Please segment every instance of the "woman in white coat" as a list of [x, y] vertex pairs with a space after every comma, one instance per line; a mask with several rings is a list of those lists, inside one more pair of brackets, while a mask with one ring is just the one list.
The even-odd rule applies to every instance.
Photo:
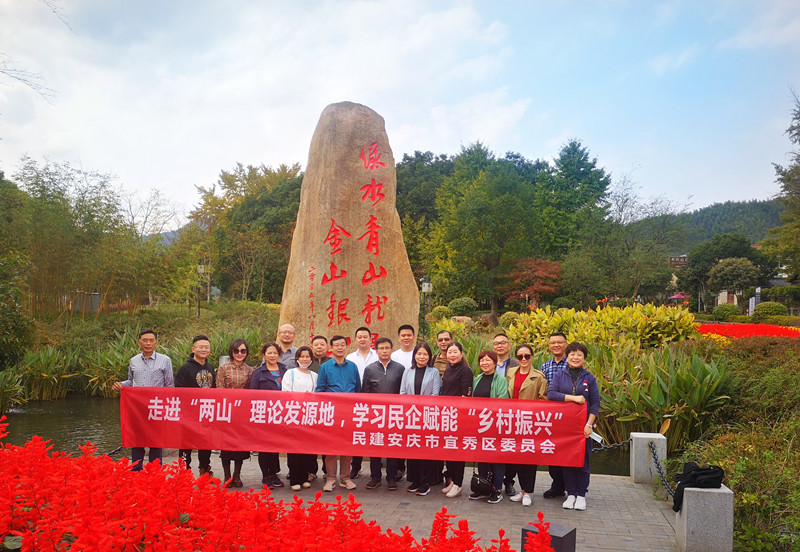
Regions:
[[[438, 369], [432, 365], [434, 359], [430, 348], [424, 341], [414, 349], [412, 359], [412, 366], [404, 371], [401, 385], [400, 394], [413, 395], [439, 395], [441, 381]], [[437, 464], [437, 460], [430, 460], [408, 459], [407, 464], [408, 469], [407, 478], [409, 485], [406, 491], [414, 493], [419, 496], [426, 496], [430, 491], [430, 484], [435, 480]]]

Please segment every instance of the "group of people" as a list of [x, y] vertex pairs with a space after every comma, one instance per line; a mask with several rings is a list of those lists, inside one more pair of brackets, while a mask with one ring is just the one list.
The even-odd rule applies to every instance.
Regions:
[[[402, 325], [398, 330], [398, 349], [389, 337], [378, 337], [372, 349], [372, 333], [368, 327], [358, 327], [353, 338], [357, 349], [347, 355], [348, 341], [344, 336], [314, 336], [309, 346], [295, 347], [296, 330], [289, 323], [278, 327], [277, 340], [260, 347], [261, 365], [255, 368], [246, 364], [251, 350], [245, 340], [235, 339], [228, 348], [229, 361], [215, 369], [208, 360], [212, 349], [207, 336], [195, 336], [189, 358], [174, 377], [170, 358], [154, 351], [158, 340], [154, 331], [144, 330], [137, 339], [142, 352], [131, 359], [127, 380], [113, 384], [116, 391], [125, 386], [154, 386], [242, 388], [302, 392], [352, 392], [564, 401], [587, 405], [585, 461], [581, 468], [549, 466], [553, 485], [542, 495], [546, 498], [565, 498], [564, 509], [585, 510], [589, 479], [592, 434], [601, 401], [595, 377], [586, 369], [587, 347], [578, 342], [569, 343], [562, 332], [549, 336], [549, 351], [553, 356], [538, 369], [533, 366], [534, 351], [532, 345], [519, 344], [511, 357], [512, 344], [503, 332], [494, 337], [491, 350], [482, 351], [478, 356], [479, 370], [475, 377], [461, 346], [446, 329], [436, 336], [437, 354], [426, 342], [417, 343], [414, 326]], [[446, 498], [461, 496], [466, 462], [386, 458], [370, 458], [368, 490], [381, 486], [385, 477], [388, 490], [396, 490], [405, 473], [409, 492], [425, 497], [439, 483]], [[531, 506], [538, 465], [478, 462], [478, 476], [491, 482], [491, 492], [473, 491], [469, 499], [499, 503], [505, 491], [512, 501]], [[323, 455], [324, 491], [332, 492], [338, 478], [340, 487], [353, 491], [362, 469], [362, 457]], [[289, 484], [294, 491], [310, 487], [318, 471], [316, 454], [287, 454]], [[242, 487], [241, 471], [244, 460], [250, 458], [250, 451], [221, 451], [224, 479], [230, 487]], [[279, 452], [258, 452], [258, 460], [262, 475], [262, 484], [270, 488], [281, 487]], [[210, 463], [211, 451], [198, 451], [199, 473], [212, 475]], [[140, 470], [144, 457], [144, 448], [132, 448], [133, 470]], [[191, 468], [192, 450], [179, 451], [187, 468]], [[161, 449], [150, 449], [149, 460], [161, 459]], [[522, 488], [516, 492], [515, 477]]]

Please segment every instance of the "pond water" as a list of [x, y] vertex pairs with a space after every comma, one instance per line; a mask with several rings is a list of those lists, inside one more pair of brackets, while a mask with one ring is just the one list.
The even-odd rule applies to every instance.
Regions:
[[[79, 446], [89, 441], [96, 444], [100, 453], [108, 453], [121, 446], [119, 399], [92, 398], [81, 396], [70, 396], [63, 400], [32, 402], [10, 410], [6, 414], [9, 425], [9, 436], [3, 441], [21, 446], [35, 434], [52, 441], [54, 449], [74, 453], [80, 453]], [[596, 453], [592, 456], [591, 472], [599, 474], [629, 475], [629, 452], [628, 448]], [[129, 454], [128, 449], [113, 456], [118, 459], [121, 454]]]

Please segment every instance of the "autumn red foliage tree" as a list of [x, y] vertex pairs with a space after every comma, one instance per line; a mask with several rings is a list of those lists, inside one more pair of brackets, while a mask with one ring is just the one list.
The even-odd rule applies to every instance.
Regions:
[[560, 275], [560, 264], [554, 261], [532, 258], [523, 258], [516, 261], [514, 270], [508, 274], [508, 281], [503, 288], [503, 297], [508, 303], [527, 299], [532, 302], [538, 302], [543, 295], [554, 294], [558, 291], [558, 286]]

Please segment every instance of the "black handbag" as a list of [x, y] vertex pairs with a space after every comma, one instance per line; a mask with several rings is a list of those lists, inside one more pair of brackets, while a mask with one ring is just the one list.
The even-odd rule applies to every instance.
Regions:
[[484, 496], [492, 495], [493, 489], [493, 485], [490, 479], [492, 475], [491, 471], [486, 478], [482, 477], [475, 471], [473, 471], [470, 488], [472, 492]]
[[675, 491], [673, 499], [673, 511], [677, 512], [681, 511], [684, 492], [685, 487], [710, 488], [721, 488], [725, 473], [721, 467], [712, 465], [702, 469], [696, 462], [689, 462], [684, 464], [684, 469], [683, 473], [676, 475], [675, 479], [678, 484]]

